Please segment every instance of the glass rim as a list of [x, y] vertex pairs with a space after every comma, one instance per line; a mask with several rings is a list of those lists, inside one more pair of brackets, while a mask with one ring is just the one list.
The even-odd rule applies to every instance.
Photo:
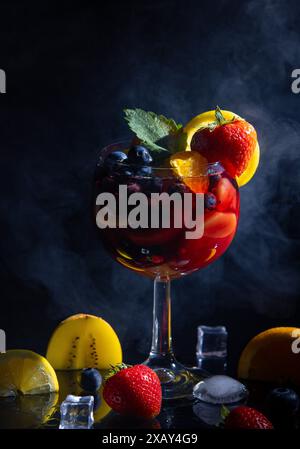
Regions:
[[[130, 164], [122, 162], [115, 162], [114, 165], [115, 167], [132, 168], [137, 167], [141, 169], [151, 167], [151, 172], [163, 174], [163, 179], [168, 177], [167, 173], [169, 173], [171, 178], [174, 178], [174, 174], [180, 179], [194, 179], [201, 178], [205, 176], [212, 176], [217, 175], [223, 173], [225, 169], [219, 160], [215, 162], [208, 162], [206, 166], [206, 171], [200, 174], [191, 176], [185, 175], [182, 176], [178, 175], [172, 167], [155, 166], [149, 165], [144, 165]], [[100, 155], [98, 159], [97, 166], [101, 166], [105, 159], [104, 157], [101, 157], [104, 152], [108, 152], [114, 148], [120, 147], [124, 147], [132, 143], [132, 139], [126, 138], [128, 139], [120, 139], [105, 146], [100, 149]], [[153, 178], [153, 174], [149, 175], [145, 174], [139, 175], [128, 175], [128, 177], [143, 178]]]

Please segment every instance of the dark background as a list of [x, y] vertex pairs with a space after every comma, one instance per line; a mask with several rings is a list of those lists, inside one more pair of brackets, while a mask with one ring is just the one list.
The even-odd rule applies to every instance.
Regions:
[[237, 236], [226, 254], [218, 261], [199, 272], [173, 283], [173, 324], [175, 347], [179, 360], [194, 363], [197, 324], [223, 324], [228, 327], [231, 368], [235, 369], [237, 357], [248, 340], [259, 331], [278, 325], [300, 325], [299, 287], [300, 155], [300, 96], [291, 92], [291, 71], [300, 67], [299, 1], [213, 1], [114, 1], [106, 4], [86, 2], [34, 3], [0, 2], [0, 66], [7, 74], [7, 94], [0, 94], [1, 281], [0, 327], [6, 331], [8, 348], [28, 348], [44, 353], [48, 339], [57, 323], [68, 315], [84, 312], [100, 315], [114, 327], [121, 339], [126, 361], [143, 361], [150, 346], [152, 295], [151, 282], [117, 265], [103, 250], [96, 237], [90, 207], [93, 170], [101, 146], [127, 134], [128, 130], [122, 116], [123, 107], [137, 107], [162, 113], [184, 123], [196, 114], [219, 105], [245, 117], [257, 127], [261, 146], [261, 163], [255, 179], [241, 190], [241, 217]]

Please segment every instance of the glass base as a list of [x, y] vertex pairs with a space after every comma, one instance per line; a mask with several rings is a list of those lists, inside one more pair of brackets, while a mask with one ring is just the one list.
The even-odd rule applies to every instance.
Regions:
[[162, 396], [164, 400], [183, 399], [193, 399], [193, 387], [206, 376], [201, 371], [187, 368], [181, 364], [173, 357], [166, 357], [151, 355], [149, 357], [144, 363], [145, 365], [154, 370], [160, 379], [162, 390]]

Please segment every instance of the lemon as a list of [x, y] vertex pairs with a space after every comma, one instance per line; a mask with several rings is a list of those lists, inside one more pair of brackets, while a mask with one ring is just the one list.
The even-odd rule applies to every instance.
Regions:
[[[238, 377], [244, 379], [248, 379], [282, 383], [286, 383], [290, 382], [300, 386], [300, 355], [298, 348], [300, 341], [300, 329], [292, 327], [279, 327], [267, 330], [254, 337], [247, 345], [243, 351], [240, 358], [238, 368]], [[297, 337], [299, 340], [297, 344]]]
[[249, 182], [254, 175], [258, 167], [260, 158], [260, 150], [258, 142], [252, 156], [249, 162], [245, 171], [238, 177], [237, 178], [237, 182], [239, 186], [239, 187], [243, 186]]
[[76, 370], [88, 367], [92, 367], [100, 369], [108, 369], [111, 365], [115, 365], [122, 362], [122, 351], [119, 339], [112, 327], [106, 321], [99, 317], [87, 314], [76, 314], [61, 322], [54, 331], [49, 342], [46, 356], [53, 367], [57, 370]]
[[[204, 127], [211, 123], [215, 121], [215, 111], [211, 110], [198, 115], [188, 122], [184, 128], [184, 130], [187, 135], [187, 150], [190, 151], [190, 144], [194, 134], [200, 129], [198, 128]], [[240, 187], [246, 184], [254, 175], [257, 169], [259, 162], [260, 154], [260, 150], [258, 142], [257, 145], [251, 158], [246, 169], [237, 179], [238, 184]], [[222, 113], [225, 119], [229, 120], [235, 117], [242, 120], [242, 118], [236, 114], [230, 111], [226, 110], [222, 110]]]
[[59, 387], [56, 374], [50, 363], [45, 358], [38, 354], [28, 350], [9, 350], [5, 353], [0, 355], [0, 397], [16, 396], [19, 393], [26, 395], [44, 394], [58, 391]]

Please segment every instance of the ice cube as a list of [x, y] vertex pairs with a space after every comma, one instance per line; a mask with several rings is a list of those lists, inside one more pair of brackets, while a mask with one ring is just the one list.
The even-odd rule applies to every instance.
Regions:
[[243, 384], [236, 380], [228, 376], [222, 375], [216, 375], [202, 381], [195, 385], [193, 392], [194, 397], [208, 403], [215, 404], [228, 404], [243, 401], [248, 395], [248, 390]]
[[60, 408], [61, 416], [60, 424], [59, 429], [87, 429], [91, 428], [94, 422], [93, 412], [94, 400], [94, 396], [80, 396], [68, 395], [65, 400], [61, 404]]

